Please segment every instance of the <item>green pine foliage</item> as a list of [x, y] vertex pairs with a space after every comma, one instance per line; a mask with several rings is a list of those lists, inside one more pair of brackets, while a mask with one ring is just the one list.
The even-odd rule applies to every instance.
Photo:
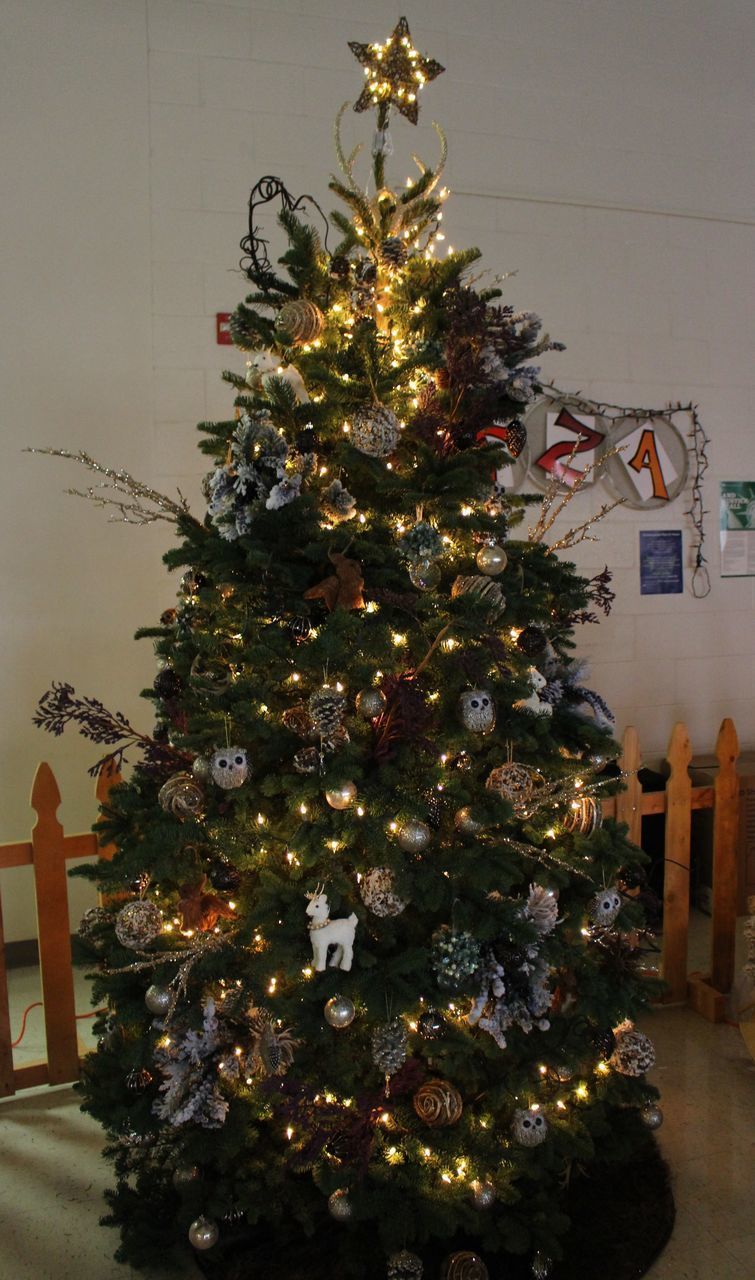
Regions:
[[[349, 180], [331, 183], [350, 211], [333, 215], [342, 240], [332, 258], [315, 230], [293, 212], [280, 215], [288, 243], [275, 277], [263, 276], [233, 317], [233, 339], [250, 354], [249, 377], [226, 376], [238, 395], [229, 421], [201, 424], [201, 451], [212, 459], [205, 518], [178, 517], [179, 544], [165, 558], [170, 569], [186, 570], [177, 608], [143, 631], [174, 684], [148, 690], [164, 755], [140, 765], [110, 795], [98, 829], [116, 855], [87, 870], [105, 894], [110, 914], [83, 934], [81, 947], [98, 961], [94, 998], [109, 1008], [81, 1082], [85, 1108], [105, 1126], [116, 1176], [106, 1221], [121, 1228], [120, 1258], [140, 1268], [186, 1252], [188, 1226], [202, 1214], [220, 1224], [216, 1259], [274, 1238], [267, 1276], [288, 1277], [305, 1241], [342, 1277], [383, 1276], [390, 1253], [472, 1247], [490, 1261], [507, 1253], [559, 1256], [568, 1224], [561, 1207], [562, 1190], [575, 1163], [626, 1159], [643, 1138], [638, 1109], [656, 1094], [644, 1079], [607, 1066], [605, 1034], [644, 1009], [650, 990], [636, 963], [641, 911], [625, 894], [617, 919], [601, 926], [589, 918], [595, 896], [643, 861], [617, 825], [573, 819], [615, 786], [603, 765], [616, 754], [607, 720], [586, 704], [574, 655], [574, 617], [590, 604], [589, 586], [569, 564], [526, 535], [525, 500], [495, 490], [493, 479], [508, 450], [477, 441], [485, 426], [510, 422], [527, 401], [515, 376], [550, 343], [530, 316], [515, 316], [496, 289], [477, 290], [468, 278], [477, 250], [434, 256], [444, 198], [429, 168], [401, 195], [382, 187], [372, 199]], [[165, 1045], [203, 1036], [208, 999], [215, 1003], [222, 1035], [189, 1089], [186, 1118], [159, 1116]], [[332, 920], [357, 916], [353, 967], [315, 973], [305, 908], [323, 883]], [[505, 1047], [470, 1017], [491, 963], [499, 963], [506, 1000], [527, 1006], [505, 1029]], [[481, 956], [476, 970], [449, 989], [432, 963], [435, 939], [470, 933]], [[163, 912], [160, 936], [123, 946], [113, 926], [135, 886]], [[450, 1082], [464, 1105], [455, 1123], [433, 1128], [419, 1117], [412, 1099], [427, 1081]], [[407, 1061], [388, 1082], [372, 1060], [371, 1035], [391, 1017], [406, 1021]], [[274, 1075], [260, 1056], [253, 1017], [261, 1011], [292, 1038], [291, 1062]], [[355, 445], [355, 422], [387, 408], [399, 425], [396, 446], [370, 453]], [[249, 777], [235, 789], [221, 789], [206, 772], [212, 753], [235, 746], [248, 754]], [[528, 770], [536, 798], [522, 804], [485, 786], [491, 772], [511, 759]], [[497, 705], [493, 731], [474, 733], [460, 718], [459, 695], [477, 687]], [[434, 581], [418, 586], [408, 533], [422, 520], [435, 528], [441, 553], [423, 566]], [[339, 732], [318, 731], [307, 718], [310, 698], [325, 686], [344, 699]], [[511, 1133], [515, 1111], [537, 1104], [548, 1120], [548, 1137], [537, 1147], [520, 1146]], [[163, 786], [181, 772], [203, 793], [195, 816], [165, 809]], [[385, 868], [402, 910], [378, 915], [362, 890], [375, 868]], [[551, 666], [549, 713], [522, 709], [537, 662]], [[310, 303], [308, 336], [295, 338], [275, 320], [290, 303]], [[558, 911], [547, 928], [528, 908], [532, 885], [552, 890]], [[353, 1001], [355, 1019], [341, 1030], [327, 1024], [323, 1007], [337, 994]], [[507, 567], [495, 578], [480, 572], [476, 556], [491, 543], [506, 550]], [[166, 1021], [144, 1005], [148, 986], [171, 990], [176, 1000]], [[222, 1123], [207, 1125], [193, 1105], [203, 1088], [225, 1109]], [[534, 1014], [528, 981], [538, 963], [549, 990], [544, 1010]], [[477, 1179], [494, 1183], [495, 1207], [475, 1209], [469, 1187]], [[361, 691], [382, 692], [383, 712], [367, 719], [354, 701]], [[352, 1218], [334, 1225], [327, 1197], [346, 1189]], [[517, 643], [520, 631], [541, 629], [545, 648], [529, 657]], [[440, 1035], [424, 1040], [418, 1021], [433, 1008], [444, 1016]], [[402, 831], [411, 822], [424, 824], [426, 847], [404, 849]], [[351, 783], [356, 791], [347, 808], [332, 808], [325, 795]], [[210, 898], [199, 918], [186, 915], [192, 888]], [[195, 1166], [199, 1177], [176, 1189], [173, 1172]], [[500, 600], [458, 586], [500, 587]], [[328, 578], [338, 596], [308, 595]], [[353, 565], [348, 583], [338, 577], [339, 556]], [[351, 496], [337, 511], [334, 480]], [[313, 771], [295, 767], [304, 751]]]

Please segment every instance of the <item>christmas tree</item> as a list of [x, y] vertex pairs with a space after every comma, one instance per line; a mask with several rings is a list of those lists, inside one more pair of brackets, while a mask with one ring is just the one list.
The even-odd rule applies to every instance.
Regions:
[[[203, 452], [211, 458], [204, 517], [84, 455], [71, 455], [102, 475], [125, 519], [169, 518], [180, 536], [165, 562], [182, 573], [178, 605], [141, 634], [153, 640], [160, 668], [150, 691], [157, 724], [148, 736], [61, 684], [42, 698], [37, 722], [56, 733], [72, 720], [119, 762], [126, 744], [143, 749], [128, 781], [113, 789], [98, 826], [117, 854], [89, 869], [105, 898], [81, 923], [81, 947], [97, 964], [94, 999], [108, 1007], [81, 1083], [85, 1107], [106, 1128], [117, 1180], [106, 1221], [121, 1228], [120, 1259], [141, 1267], [189, 1250], [217, 1275], [411, 1277], [481, 1280], [517, 1254], [541, 1277], [560, 1259], [567, 1229], [563, 1188], [573, 1167], [627, 1161], [660, 1119], [646, 1078], [653, 1045], [633, 1024], [649, 998], [635, 949], [642, 911], [622, 888], [636, 884], [642, 858], [615, 824], [601, 823], [600, 794], [617, 786], [609, 710], [584, 684], [573, 631], [608, 600], [607, 575], [589, 584], [547, 544], [547, 509], [527, 531], [527, 500], [503, 491], [497, 477], [525, 443], [521, 416], [539, 389], [538, 357], [554, 347], [534, 314], [516, 313], [471, 270], [477, 250], [441, 254], [444, 154], [399, 191], [387, 184], [391, 110], [416, 124], [420, 89], [444, 69], [415, 50], [404, 18], [384, 44], [351, 44], [365, 75], [356, 111], [376, 110], [369, 195], [337, 138], [340, 176], [329, 184], [341, 203], [324, 237], [313, 201], [295, 201], [275, 178], [254, 190], [244, 266], [254, 291], [232, 316], [233, 341], [249, 355], [247, 376], [225, 375], [236, 394], [230, 421], [201, 424]], [[254, 217], [268, 199], [279, 196], [287, 249], [274, 267]]]

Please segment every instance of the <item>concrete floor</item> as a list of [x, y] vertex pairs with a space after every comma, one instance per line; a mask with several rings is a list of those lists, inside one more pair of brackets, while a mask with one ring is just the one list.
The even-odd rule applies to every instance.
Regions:
[[[651, 1280], [752, 1280], [755, 1272], [755, 1065], [737, 1028], [711, 1025], [684, 1008], [654, 1013], [646, 1027], [656, 1043], [659, 1064], [653, 1076], [663, 1093], [662, 1103], [666, 1119], [658, 1138], [673, 1170], [678, 1222], [671, 1242], [647, 1276]], [[110, 1169], [100, 1157], [102, 1138], [98, 1125], [81, 1114], [71, 1088], [34, 1089], [0, 1103], [0, 1223], [0, 1280], [148, 1280], [145, 1276], [112, 1261], [115, 1233], [98, 1225]], [[11, 974], [12, 1021], [17, 1035], [23, 1008], [39, 995], [35, 970], [19, 970]], [[30, 1013], [27, 1034], [16, 1052], [16, 1064], [38, 1059], [44, 1042], [41, 1009]], [[704, 951], [709, 923], [701, 916], [694, 923], [693, 948]], [[77, 980], [77, 1008], [88, 1012], [86, 983]], [[182, 1276], [192, 1280], [200, 1274], [189, 1260]], [[82, 1041], [89, 1042], [91, 1023], [79, 1022]], [[149, 1280], [161, 1280], [160, 1272], [152, 1272]]]

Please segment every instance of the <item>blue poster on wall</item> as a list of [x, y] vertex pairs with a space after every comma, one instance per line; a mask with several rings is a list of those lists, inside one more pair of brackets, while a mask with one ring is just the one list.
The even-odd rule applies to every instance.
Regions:
[[677, 530], [665, 531], [640, 531], [640, 584], [641, 594], [672, 594], [683, 593], [682, 532]]

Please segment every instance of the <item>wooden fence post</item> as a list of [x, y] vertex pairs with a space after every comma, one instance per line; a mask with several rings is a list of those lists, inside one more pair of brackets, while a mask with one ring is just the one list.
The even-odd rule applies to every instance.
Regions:
[[12, 1042], [5, 954], [5, 945], [2, 914], [2, 903], [0, 899], [0, 1097], [11, 1096], [15, 1091]]
[[666, 789], [666, 809], [662, 975], [669, 989], [665, 997], [666, 1002], [684, 1002], [687, 995], [687, 964], [689, 912], [691, 820], [691, 782], [688, 769], [692, 753], [686, 726], [678, 721], [672, 733], [667, 754], [671, 772]]
[[642, 788], [638, 775], [641, 764], [639, 738], [636, 728], [629, 726], [625, 731], [622, 742], [622, 751], [618, 763], [627, 790], [618, 793], [615, 799], [615, 813], [617, 822], [625, 823], [629, 826], [628, 839], [637, 846], [641, 847], [642, 827]]

